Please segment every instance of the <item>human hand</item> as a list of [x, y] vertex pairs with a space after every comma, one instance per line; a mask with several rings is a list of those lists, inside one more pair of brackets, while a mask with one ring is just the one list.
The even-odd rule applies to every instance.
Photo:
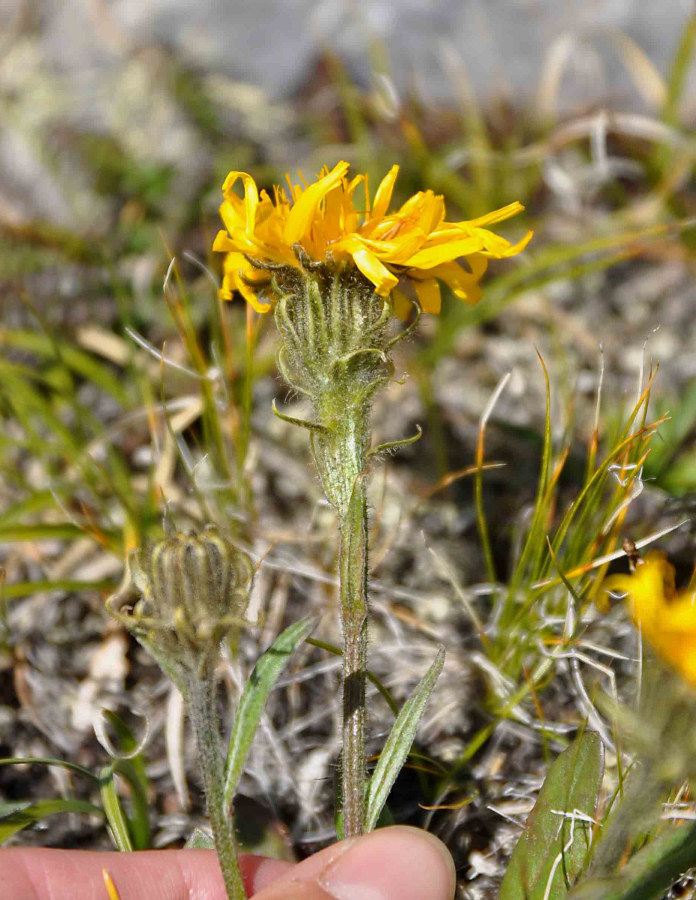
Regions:
[[[395, 826], [333, 845], [296, 865], [261, 857], [243, 856], [241, 862], [248, 893], [256, 900], [452, 900], [456, 886], [453, 861], [443, 844], [433, 836], [411, 827]], [[145, 851], [133, 853], [112, 853], [25, 848], [12, 848], [0, 851], [0, 895], [3, 900], [105, 900], [108, 896], [103, 871], [107, 871], [122, 900], [225, 900], [225, 892], [217, 859], [213, 851], [199, 850]]]

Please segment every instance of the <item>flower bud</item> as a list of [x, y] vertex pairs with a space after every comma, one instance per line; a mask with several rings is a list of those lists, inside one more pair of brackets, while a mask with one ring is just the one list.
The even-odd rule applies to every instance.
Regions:
[[[108, 610], [138, 637], [159, 660], [163, 657], [179, 663], [188, 663], [204, 655], [216, 654], [221, 640], [245, 623], [243, 617], [246, 607], [253, 573], [249, 557], [237, 548], [213, 526], [209, 526], [197, 534], [178, 533], [130, 554], [128, 561], [128, 578], [126, 583], [107, 603]], [[134, 590], [141, 598], [133, 604], [128, 601]]]

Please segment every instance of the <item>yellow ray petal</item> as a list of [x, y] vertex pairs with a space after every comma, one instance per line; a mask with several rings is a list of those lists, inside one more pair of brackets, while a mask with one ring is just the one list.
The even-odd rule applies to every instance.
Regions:
[[420, 210], [427, 201], [427, 195], [433, 193], [430, 191], [418, 191], [418, 192], [405, 201], [403, 205], [399, 209], [395, 215], [403, 219], [409, 218]]
[[243, 199], [232, 193], [229, 199], [225, 199], [219, 208], [220, 215], [227, 230], [231, 234], [240, 229], [244, 230], [246, 223], [246, 219], [245, 204]]
[[522, 239], [515, 244], [509, 246], [500, 254], [501, 258], [505, 258], [513, 256], [519, 253], [527, 247], [533, 236], [534, 232], [530, 230]]
[[481, 240], [477, 237], [466, 237], [459, 240], [452, 240], [432, 247], [426, 246], [410, 258], [409, 265], [418, 268], [428, 269], [441, 264], [452, 261], [460, 257], [481, 251]]
[[414, 308], [414, 305], [410, 299], [401, 291], [395, 288], [391, 294], [393, 305], [393, 311], [396, 316], [403, 321], [408, 320]]
[[377, 240], [353, 234], [338, 243], [348, 249], [366, 248], [383, 261], [397, 265], [410, 265], [410, 260], [413, 256], [422, 246], [427, 236], [419, 229], [415, 229], [396, 236], [391, 240]]
[[261, 283], [266, 280], [265, 274], [251, 266], [241, 253], [230, 252], [225, 258], [223, 268], [224, 272], [222, 286], [219, 292], [220, 299], [227, 300], [233, 300], [235, 292], [239, 292], [252, 306], [258, 313], [265, 313], [271, 308], [269, 304], [259, 299], [256, 290], [242, 279], [241, 275], [250, 280], [258, 279]]
[[223, 194], [229, 202], [234, 203], [232, 198], [239, 199], [232, 189], [237, 180], [241, 180], [244, 187], [244, 199], [246, 219], [245, 228], [247, 235], [252, 236], [254, 232], [256, 220], [256, 212], [259, 202], [258, 191], [254, 179], [247, 173], [239, 171], [233, 171], [228, 174], [223, 185]]
[[516, 201], [496, 210], [475, 219], [464, 221], [458, 224], [464, 227], [484, 227], [507, 219], [517, 214], [525, 209], [524, 205]]
[[466, 256], [465, 261], [476, 281], [479, 281], [483, 276], [487, 270], [488, 266], [488, 258], [480, 253], [475, 253]]
[[398, 282], [398, 277], [391, 272], [383, 264], [373, 253], [365, 248], [358, 248], [352, 254], [355, 264], [365, 277], [375, 286], [375, 290], [377, 294], [384, 297], [388, 296], [391, 291]]
[[481, 298], [481, 289], [478, 283], [478, 278], [473, 274], [467, 271], [456, 262], [449, 262], [424, 271], [425, 274], [443, 281], [447, 284], [457, 297], [471, 304], [475, 304]]
[[261, 314], [267, 313], [271, 308], [271, 303], [262, 301], [258, 296], [254, 289], [240, 279], [237, 279], [236, 288], [255, 311]]
[[106, 868], [102, 868], [102, 873], [103, 879], [109, 900], [120, 900], [120, 895], [111, 877]]
[[431, 191], [427, 191], [424, 196], [422, 208], [419, 214], [418, 224], [428, 234], [437, 228], [444, 219], [445, 211], [444, 196], [435, 194]]
[[217, 234], [214, 240], [213, 247], [213, 252], [238, 252], [238, 246], [236, 242], [232, 240], [227, 232], [221, 229]]
[[320, 203], [327, 193], [337, 186], [346, 174], [349, 167], [348, 163], [341, 161], [329, 173], [305, 189], [297, 198], [288, 216], [284, 230], [284, 238], [289, 247], [298, 242], [309, 231], [314, 216]]
[[682, 655], [678, 669], [685, 680], [693, 686], [696, 686], [696, 641], [692, 640], [684, 643], [682, 650]]
[[424, 313], [439, 314], [441, 307], [441, 294], [439, 284], [435, 278], [429, 278], [422, 281], [414, 279], [412, 280], [420, 305]]
[[375, 194], [374, 200], [370, 216], [371, 219], [378, 219], [383, 218], [386, 214], [390, 204], [396, 180], [400, 169], [399, 165], [394, 164], [380, 183]]
[[664, 604], [660, 611], [660, 626], [666, 633], [673, 632], [684, 635], [691, 634], [696, 635], [696, 607], [694, 603], [694, 593], [681, 594], [673, 602]]

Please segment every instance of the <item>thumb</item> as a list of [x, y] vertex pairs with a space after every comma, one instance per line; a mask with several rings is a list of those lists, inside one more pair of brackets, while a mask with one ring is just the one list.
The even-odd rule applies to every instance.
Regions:
[[399, 826], [379, 830], [363, 837], [345, 840], [324, 850], [305, 860], [254, 896], [254, 900], [452, 900], [455, 888], [455, 871], [453, 861], [445, 846], [434, 836], [415, 828]]

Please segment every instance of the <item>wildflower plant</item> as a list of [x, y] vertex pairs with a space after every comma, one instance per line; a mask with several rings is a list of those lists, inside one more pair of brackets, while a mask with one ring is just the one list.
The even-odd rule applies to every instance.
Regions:
[[[129, 557], [127, 578], [121, 590], [107, 602], [109, 611], [137, 637], [179, 689], [187, 705], [196, 735], [201, 769], [216, 848], [229, 896], [236, 899], [245, 896], [234, 831], [234, 816], [225, 803], [223, 764], [215, 696], [215, 670], [220, 657], [222, 639], [243, 625], [252, 575], [252, 567], [248, 556], [239, 550], [214, 527], [209, 527], [199, 534], [174, 534], [151, 546], [132, 552]], [[138, 596], [130, 605], [133, 592]]]
[[[313, 183], [274, 189], [273, 196], [259, 191], [250, 174], [232, 171], [224, 182], [221, 215], [225, 228], [215, 238], [214, 250], [225, 253], [222, 299], [231, 299], [236, 290], [260, 313], [272, 312], [282, 341], [277, 362], [288, 385], [311, 401], [314, 418], [304, 421], [274, 411], [283, 419], [308, 429], [313, 460], [326, 497], [337, 515], [339, 590], [344, 639], [343, 677], [342, 823], [345, 836], [359, 835], [370, 823], [371, 796], [366, 789], [365, 744], [365, 690], [368, 614], [369, 549], [366, 490], [370, 464], [384, 452], [417, 439], [420, 435], [372, 447], [370, 417], [375, 394], [393, 377], [392, 347], [414, 330], [422, 312], [440, 312], [440, 282], [446, 283], [459, 298], [474, 304], [480, 297], [479, 283], [490, 259], [517, 255], [531, 239], [531, 232], [515, 245], [486, 228], [522, 210], [518, 202], [471, 221], [447, 222], [443, 197], [429, 191], [419, 191], [394, 212], [388, 212], [399, 168], [394, 165], [371, 197], [366, 176], [348, 177], [348, 163], [340, 162]], [[392, 316], [408, 319], [412, 310], [411, 324], [394, 335]], [[239, 180], [245, 189], [243, 198], [234, 191]]]
[[[294, 622], [259, 660], [235, 710], [226, 760], [221, 750], [215, 696], [218, 664], [236, 651], [253, 572], [236, 539], [249, 543], [253, 510], [247, 454], [254, 378], [273, 369], [252, 313], [273, 314], [280, 335], [279, 368], [290, 388], [311, 402], [310, 420], [284, 419], [307, 428], [315, 468], [339, 522], [339, 580], [345, 635], [344, 834], [374, 827], [442, 663], [442, 653], [399, 714], [366, 790], [362, 744], [369, 559], [366, 492], [371, 469], [398, 441], [373, 447], [370, 416], [374, 398], [393, 375], [392, 349], [417, 327], [421, 313], [438, 314], [442, 283], [461, 300], [417, 357], [422, 378], [450, 351], [463, 329], [493, 319], [521, 293], [554, 283], [573, 284], [626, 258], [648, 260], [692, 258], [691, 219], [674, 219], [688, 198], [690, 149], [679, 109], [696, 32], [693, 14], [677, 51], [660, 119], [669, 129], [600, 114], [569, 123], [533, 122], [521, 111], [493, 128], [471, 97], [454, 154], [447, 153], [413, 108], [397, 103], [387, 119], [332, 66], [342, 116], [322, 117], [313, 140], [332, 145], [350, 143], [353, 157], [388, 172], [375, 191], [342, 162], [315, 181], [262, 192], [247, 173], [231, 172], [224, 185], [223, 224], [214, 248], [225, 256], [221, 301], [241, 294], [248, 303], [246, 332], [237, 313], [212, 297], [204, 277], [192, 297], [173, 259], [165, 281], [165, 296], [180, 339], [160, 349], [147, 341], [161, 339], [160, 293], [151, 308], [120, 274], [122, 253], [159, 252], [162, 232], [181, 235], [182, 219], [154, 224], [148, 207], [177, 187], [119, 152], [118, 194], [125, 186], [128, 212], [97, 241], [73, 231], [9, 226], [0, 256], [11, 274], [77, 263], [96, 273], [109, 261], [124, 337], [96, 328], [74, 337], [59, 333], [38, 292], [39, 328], [3, 321], [0, 401], [6, 418], [0, 463], [8, 503], [0, 504], [0, 543], [30, 547], [31, 572], [0, 570], [0, 648], [23, 674], [24, 650], [5, 613], [23, 598], [114, 591], [109, 569], [98, 577], [40, 560], [33, 544], [50, 538], [56, 554], [80, 541], [122, 560], [131, 549], [125, 586], [108, 602], [111, 613], [150, 651], [185, 696], [201, 749], [201, 773], [229, 897], [244, 897], [236, 862], [234, 795], [264, 701], [290, 654], [310, 633], [312, 621]], [[486, 564], [486, 585], [461, 590], [482, 645], [465, 659], [486, 682], [476, 699], [481, 725], [453, 760], [429, 775], [419, 766], [429, 823], [449, 808], [456, 817], [470, 800], [472, 762], [506, 726], [554, 754], [585, 719], [589, 726], [552, 762], [501, 887], [500, 900], [652, 900], [696, 862], [696, 825], [674, 823], [680, 807], [663, 807], [694, 783], [694, 584], [676, 590], [672, 567], [664, 556], [648, 553], [631, 574], [606, 577], [629, 527], [641, 548], [671, 529], [646, 537], [647, 522], [629, 512], [645, 481], [678, 495], [693, 481], [689, 437], [694, 405], [690, 388], [670, 403], [671, 425], [647, 416], [651, 379], [632, 412], [599, 440], [599, 402], [585, 470], [568, 506], [569, 487], [577, 482], [575, 446], [551, 426], [549, 378], [538, 489], [529, 514], [505, 525], [513, 538], [508, 569], [503, 572], [497, 521], [486, 524], [484, 438], [493, 403], [482, 413], [475, 467], [475, 505]], [[56, 766], [89, 784], [90, 795], [0, 803], [0, 841], [57, 812], [101, 815], [119, 851], [152, 847], [152, 793], [141, 741], [109, 710], [102, 715], [119, 736], [95, 771], [63, 759], [14, 757], [0, 763]], [[490, 259], [515, 255], [530, 237], [512, 244], [490, 230], [522, 208], [517, 202], [482, 216], [511, 197], [534, 202], [542, 214], [545, 196], [584, 212], [548, 233], [532, 259], [489, 282], [482, 305], [480, 283]], [[231, 136], [244, 161], [258, 158], [216, 120], [205, 83], [177, 72], [176, 90], [216, 153], [216, 172], [229, 158]], [[550, 183], [546, 164], [570, 143], [584, 156], [588, 138], [593, 149], [584, 174], [602, 179], [600, 192], [583, 177]], [[656, 200], [657, 228], [649, 219], [642, 190], [616, 191], [601, 148], [643, 169], [642, 187]], [[161, 535], [161, 498], [197, 522], [221, 522], [223, 529]], [[385, 161], [380, 127], [390, 129], [389, 154], [400, 153], [402, 182], [434, 186], [390, 210], [399, 168]], [[134, 456], [147, 418], [155, 465], [146, 478]], [[604, 587], [626, 595], [626, 609], [645, 640], [644, 648], [625, 626], [624, 606], [610, 610]], [[467, 222], [448, 222], [440, 193], [477, 217]], [[192, 194], [185, 221], [197, 222], [200, 196]], [[95, 157], [87, 182], [107, 185]], [[515, 786], [494, 767], [493, 778], [514, 798]], [[603, 645], [620, 634], [621, 654]], [[119, 896], [105, 872], [107, 894]], [[552, 703], [564, 691], [561, 712]]]

